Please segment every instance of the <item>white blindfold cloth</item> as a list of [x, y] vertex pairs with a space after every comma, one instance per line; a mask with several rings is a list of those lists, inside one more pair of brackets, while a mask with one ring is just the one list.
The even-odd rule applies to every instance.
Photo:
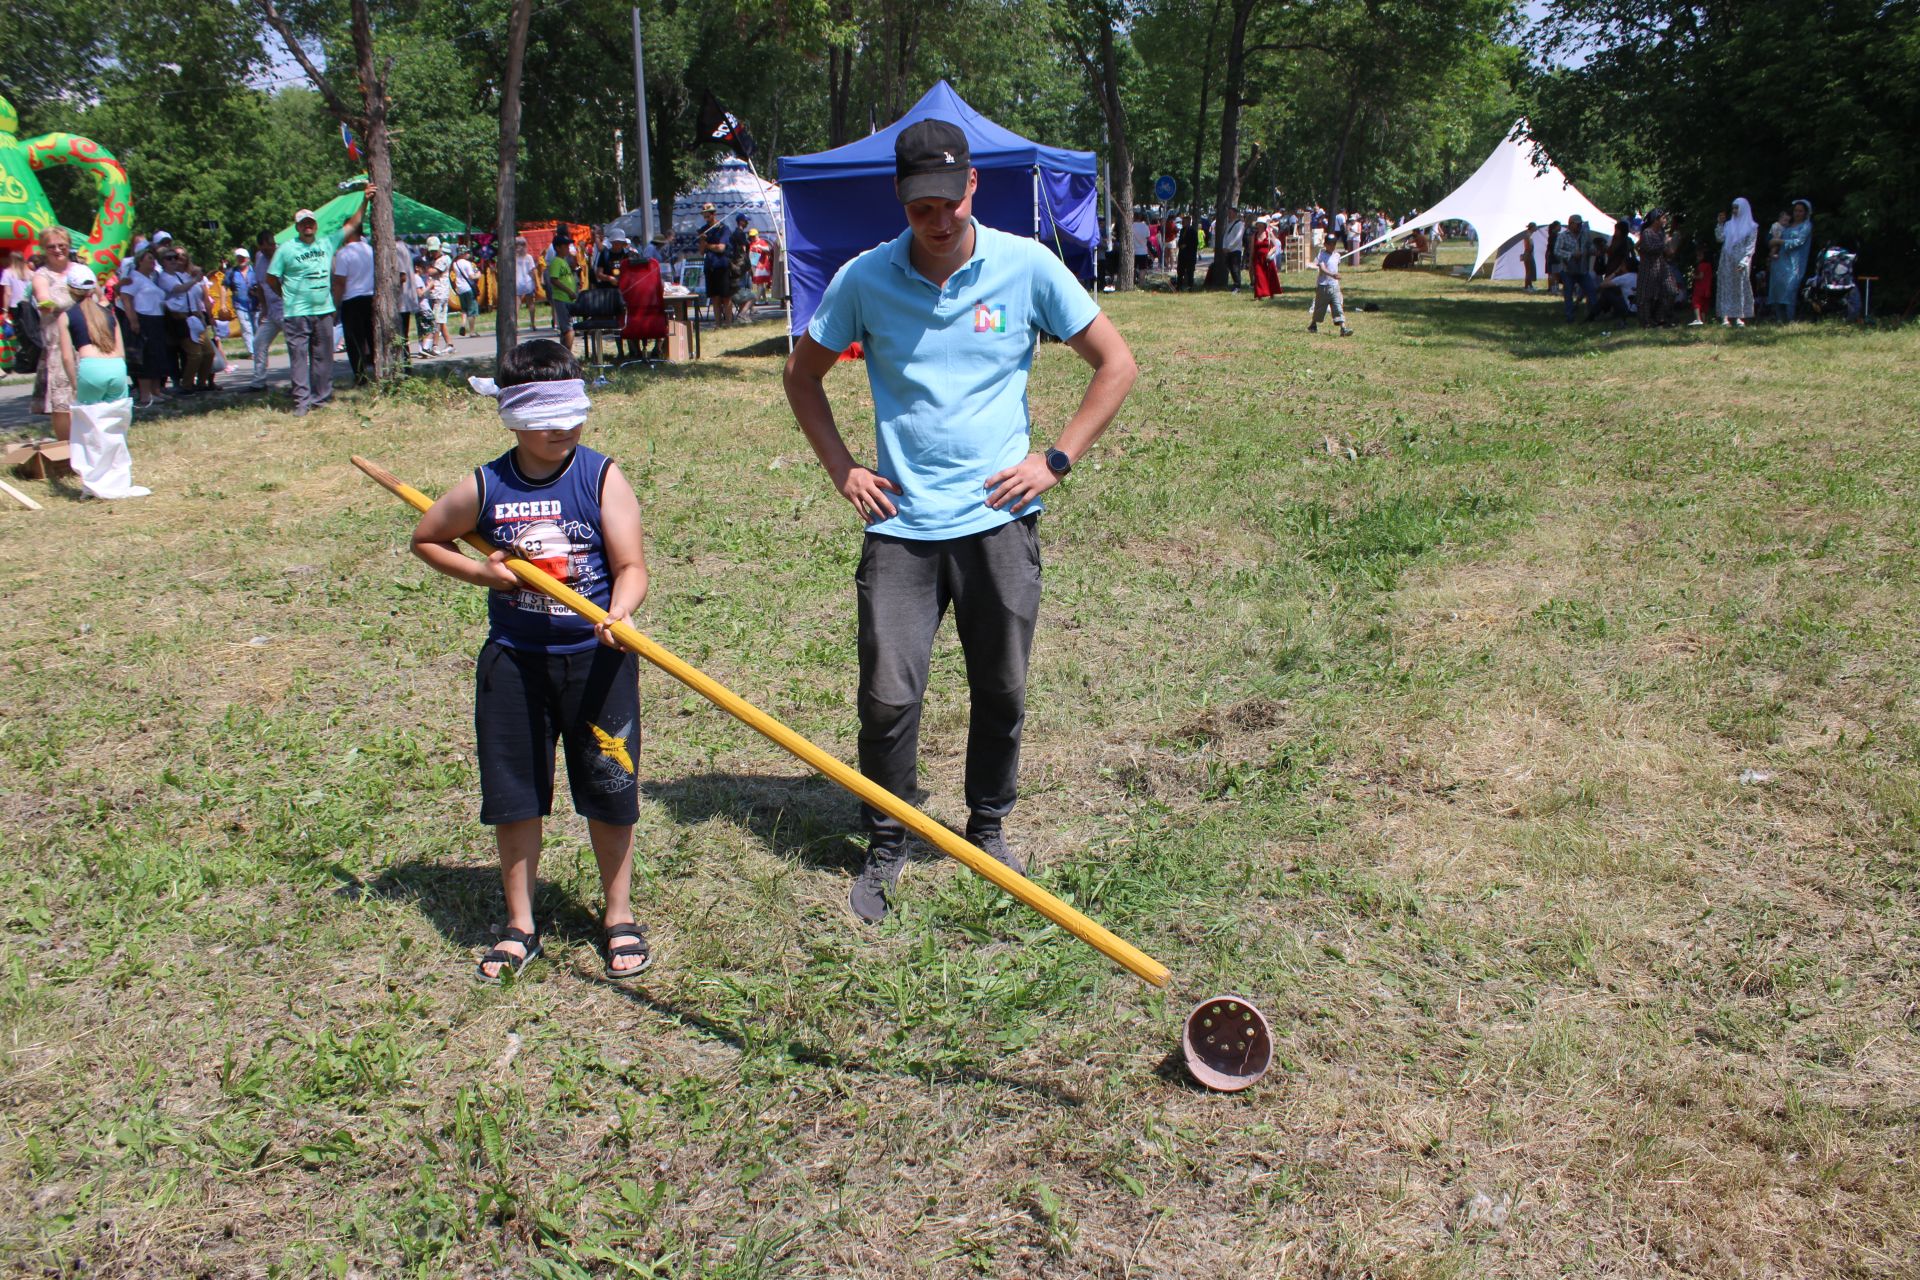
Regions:
[[502, 388], [491, 378], [469, 377], [469, 385], [475, 392], [495, 399], [503, 425], [515, 431], [555, 430], [566, 431], [582, 425], [588, 416], [590, 402], [582, 379], [533, 382]]

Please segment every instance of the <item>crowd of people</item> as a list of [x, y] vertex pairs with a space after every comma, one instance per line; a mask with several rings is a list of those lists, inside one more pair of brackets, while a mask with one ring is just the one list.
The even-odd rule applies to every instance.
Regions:
[[[214, 262], [197, 262], [188, 248], [163, 228], [138, 235], [115, 271], [99, 279], [98, 303], [117, 319], [134, 409], [201, 394], [226, 385], [247, 392], [265, 391], [274, 339], [281, 338], [291, 367], [296, 416], [329, 402], [334, 356], [345, 353], [355, 383], [372, 375], [376, 265], [362, 207], [337, 231], [321, 234], [314, 210], [297, 210], [293, 235], [283, 243], [266, 232]], [[92, 271], [75, 265], [70, 235], [56, 225], [41, 235], [30, 253], [14, 251], [0, 273], [7, 320], [0, 332], [0, 369], [30, 371], [37, 377], [32, 410], [49, 418], [54, 439], [68, 439], [73, 388], [61, 358], [62, 319], [77, 304], [79, 276]], [[482, 306], [498, 297], [493, 236], [427, 237], [395, 241], [394, 312], [406, 361], [454, 354], [452, 324], [463, 338], [479, 334]], [[668, 234], [638, 247], [617, 227], [599, 245], [579, 244], [563, 225], [540, 254], [518, 235], [514, 291], [530, 329], [539, 327], [541, 302], [563, 346], [573, 347], [573, 308], [588, 287], [617, 287], [623, 269], [652, 261], [669, 271], [681, 261]], [[775, 242], [742, 213], [726, 228], [709, 202], [690, 257], [702, 266], [699, 288], [712, 305], [715, 324], [751, 322], [755, 303], [770, 300], [779, 259]], [[237, 338], [244, 354], [230, 369], [225, 343]]]
[[[1353, 334], [1345, 313], [1340, 281], [1342, 260], [1359, 257], [1365, 248], [1386, 235], [1391, 226], [1385, 211], [1330, 210], [1315, 205], [1271, 210], [1248, 208], [1231, 210], [1224, 224], [1203, 215], [1153, 215], [1149, 210], [1136, 210], [1130, 232], [1137, 276], [1156, 269], [1168, 271], [1170, 287], [1179, 292], [1194, 290], [1200, 251], [1211, 247], [1228, 290], [1239, 294], [1245, 281], [1258, 301], [1282, 294], [1281, 273], [1288, 268], [1289, 245], [1298, 249], [1297, 267], [1311, 265], [1315, 273], [1315, 301], [1308, 332], [1317, 332], [1321, 321], [1331, 318], [1342, 337]], [[1102, 261], [1100, 286], [1110, 293], [1113, 268], [1110, 254]], [[1425, 231], [1415, 236], [1416, 252], [1425, 253], [1429, 246]]]
[[[313, 210], [298, 210], [291, 239], [264, 234], [204, 267], [165, 229], [145, 234], [97, 291], [80, 283], [68, 232], [49, 227], [30, 256], [15, 252], [1, 275], [15, 349], [40, 346], [33, 409], [49, 418], [56, 439], [68, 434], [81, 330], [62, 320], [83, 299], [118, 319], [116, 358], [124, 358], [138, 408], [214, 390], [229, 369], [223, 340], [237, 336], [246, 354], [239, 389], [265, 391], [272, 343], [283, 337], [291, 368], [296, 416], [330, 401], [334, 354], [345, 352], [355, 382], [370, 376], [374, 351], [375, 252], [363, 230], [366, 202], [339, 230], [322, 235]], [[1712, 234], [1683, 234], [1665, 208], [1616, 224], [1610, 236], [1575, 217], [1527, 230], [1522, 249], [1525, 289], [1558, 295], [1566, 320], [1620, 318], [1652, 327], [1680, 324], [1745, 327], [1764, 300], [1766, 314], [1783, 323], [1794, 321], [1812, 250], [1812, 205], [1793, 199], [1764, 230], [1742, 197], [1717, 217]], [[1239, 293], [1245, 280], [1258, 300], [1280, 295], [1282, 271], [1313, 264], [1316, 293], [1312, 328], [1328, 315], [1348, 335], [1340, 287], [1340, 264], [1387, 237], [1388, 214], [1302, 205], [1278, 209], [1235, 209], [1220, 226], [1211, 216], [1135, 210], [1129, 234], [1137, 272], [1164, 270], [1174, 291], [1193, 290], [1200, 253], [1211, 248], [1227, 288]], [[406, 360], [452, 354], [455, 312], [462, 337], [479, 333], [483, 298], [498, 298], [493, 237], [395, 243], [394, 306]], [[601, 244], [580, 244], [563, 224], [540, 254], [518, 236], [513, 289], [532, 329], [542, 300], [561, 344], [573, 349], [575, 307], [586, 288], [618, 286], [623, 270], [653, 261], [665, 271], [679, 262], [669, 234], [638, 246], [616, 226]], [[771, 292], [780, 251], [744, 212], [728, 226], [708, 202], [688, 254], [717, 325], [745, 324]], [[1428, 252], [1427, 231], [1380, 245], [1376, 251], [1410, 258]], [[1099, 282], [1110, 291], [1115, 248], [1110, 238]]]
[[[1330, 210], [1318, 205], [1269, 210], [1250, 208], [1232, 210], [1216, 235], [1216, 219], [1207, 215], [1160, 213], [1144, 209], [1136, 210], [1131, 227], [1131, 241], [1137, 274], [1155, 270], [1167, 273], [1176, 292], [1193, 289], [1199, 253], [1210, 248], [1222, 259], [1230, 290], [1238, 292], [1244, 279], [1261, 298], [1280, 293], [1279, 272], [1284, 269], [1287, 245], [1294, 236], [1303, 237], [1302, 258], [1311, 259], [1329, 244], [1349, 256], [1386, 234], [1391, 224], [1385, 211]], [[1112, 274], [1110, 257], [1103, 265], [1103, 287]]]
[[[1643, 327], [1704, 326], [1716, 318], [1723, 327], [1743, 328], [1757, 317], [1757, 301], [1764, 299], [1767, 315], [1780, 324], [1795, 321], [1812, 251], [1812, 204], [1806, 199], [1791, 200], [1763, 233], [1746, 198], [1737, 198], [1717, 216], [1712, 235], [1680, 233], [1670, 212], [1656, 207], [1640, 218], [1617, 222], [1610, 237], [1572, 215], [1565, 225], [1550, 223], [1542, 239], [1530, 223], [1522, 248], [1525, 289], [1533, 292], [1542, 278], [1549, 293], [1560, 294], [1565, 320], [1636, 319]], [[1535, 241], [1540, 238], [1543, 261], [1536, 261]], [[1682, 266], [1691, 257], [1690, 273]]]
[[[1744, 327], [1762, 314], [1782, 324], [1796, 321], [1813, 251], [1812, 203], [1804, 198], [1786, 203], [1769, 226], [1761, 229], [1746, 198], [1738, 198], [1718, 215], [1711, 235], [1681, 233], [1671, 212], [1661, 208], [1616, 224], [1610, 236], [1572, 216], [1566, 224], [1550, 223], [1542, 237], [1536, 224], [1528, 224], [1521, 254], [1527, 292], [1543, 287], [1560, 298], [1567, 320], [1623, 317], [1649, 327], [1683, 324]], [[1387, 255], [1387, 266], [1410, 265], [1446, 236], [1444, 224], [1385, 242], [1392, 225], [1385, 211], [1331, 211], [1317, 205], [1274, 210], [1239, 209], [1219, 227], [1212, 217], [1136, 210], [1130, 229], [1136, 272], [1164, 271], [1174, 291], [1193, 290], [1200, 252], [1211, 247], [1230, 290], [1240, 292], [1244, 277], [1258, 300], [1280, 294], [1282, 270], [1314, 265], [1318, 300], [1340, 322], [1337, 273], [1340, 260], [1358, 260], [1366, 249]], [[1112, 255], [1103, 260], [1100, 285], [1111, 291]], [[1289, 264], [1288, 245], [1296, 243], [1298, 256]]]

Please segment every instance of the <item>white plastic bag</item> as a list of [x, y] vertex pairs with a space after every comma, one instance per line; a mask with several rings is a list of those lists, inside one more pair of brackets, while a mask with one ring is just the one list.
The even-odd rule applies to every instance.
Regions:
[[217, 374], [227, 371], [228, 362], [223, 349], [216, 344], [212, 360], [212, 371]]
[[80, 481], [84, 492], [93, 497], [113, 499], [147, 496], [151, 490], [131, 483], [131, 456], [125, 439], [133, 418], [133, 402], [129, 397], [113, 401], [72, 405], [69, 463]]

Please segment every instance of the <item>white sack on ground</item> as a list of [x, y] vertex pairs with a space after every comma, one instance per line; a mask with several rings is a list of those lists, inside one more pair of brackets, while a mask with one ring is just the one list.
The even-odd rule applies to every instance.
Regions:
[[84, 492], [93, 497], [111, 499], [147, 496], [151, 490], [132, 484], [132, 464], [126, 436], [133, 419], [133, 402], [129, 397], [113, 401], [90, 404], [75, 404], [72, 409], [70, 447], [70, 465], [80, 480]]

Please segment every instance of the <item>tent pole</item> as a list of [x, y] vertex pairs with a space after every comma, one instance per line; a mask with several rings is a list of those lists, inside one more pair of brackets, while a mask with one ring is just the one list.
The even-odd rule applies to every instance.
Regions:
[[[768, 198], [769, 184], [758, 174], [757, 167], [750, 155], [742, 157], [748, 165], [749, 169], [760, 189], [762, 205], [770, 211], [770, 202]], [[786, 316], [790, 353], [793, 345], [791, 330], [790, 299], [789, 293], [786, 308]], [[779, 234], [783, 243], [786, 236], [784, 199], [783, 198], [782, 215], [782, 224]], [[783, 247], [781, 254], [781, 259], [784, 278], [787, 258]], [[783, 278], [783, 289], [786, 284]]]
[[632, 10], [633, 51], [636, 104], [638, 158], [638, 195], [642, 218], [641, 235], [649, 244], [653, 236], [655, 212], [652, 197], [650, 167], [650, 148], [648, 135], [641, 20], [640, 8], [636, 5]]

